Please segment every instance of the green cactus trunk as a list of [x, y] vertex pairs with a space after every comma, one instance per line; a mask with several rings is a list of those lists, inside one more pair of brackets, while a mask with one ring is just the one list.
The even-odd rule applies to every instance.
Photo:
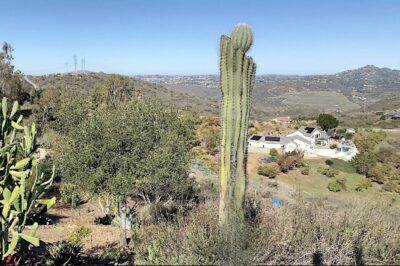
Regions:
[[220, 85], [223, 96], [222, 111], [222, 130], [221, 153], [220, 179], [221, 183], [220, 208], [219, 210], [220, 224], [226, 224], [232, 219], [243, 219], [244, 215], [244, 205], [247, 182], [247, 130], [249, 121], [250, 101], [251, 91], [254, 84], [256, 66], [251, 57], [245, 55], [246, 51], [250, 48], [252, 41], [252, 36], [251, 29], [246, 25], [240, 24], [233, 31], [230, 38], [226, 36], [221, 36], [220, 73]]

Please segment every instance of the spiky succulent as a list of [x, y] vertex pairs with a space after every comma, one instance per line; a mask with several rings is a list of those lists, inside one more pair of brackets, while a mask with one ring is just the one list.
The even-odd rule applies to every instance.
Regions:
[[223, 96], [221, 115], [222, 121], [221, 155], [220, 178], [221, 183], [220, 212], [220, 224], [228, 223], [231, 218], [236, 217], [245, 217], [243, 212], [247, 180], [247, 173], [246, 169], [247, 159], [247, 131], [249, 120], [250, 103], [251, 93], [254, 83], [255, 77], [256, 65], [251, 58], [245, 54], [250, 48], [253, 40], [253, 34], [251, 29], [248, 25], [240, 23], [234, 28], [230, 37], [224, 36], [221, 37], [220, 53], [220, 85]]

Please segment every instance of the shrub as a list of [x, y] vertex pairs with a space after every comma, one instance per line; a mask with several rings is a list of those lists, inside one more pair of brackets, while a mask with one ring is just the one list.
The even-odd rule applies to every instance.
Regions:
[[303, 167], [305, 165], [303, 159], [302, 155], [298, 154], [294, 155], [292, 155], [294, 167]]
[[371, 179], [371, 180], [380, 184], [382, 184], [386, 182], [388, 176], [390, 176], [391, 172], [392, 169], [391, 169], [390, 165], [379, 163], [378, 163], [370, 169], [367, 174], [367, 177]]
[[320, 173], [328, 177], [332, 177], [336, 176], [339, 172], [336, 170], [330, 167], [319, 167], [318, 170]]
[[346, 190], [346, 182], [347, 182], [346, 178], [337, 178], [336, 181], [337, 182], [341, 185], [343, 190]]
[[274, 181], [268, 181], [267, 184], [267, 186], [274, 189], [278, 189], [279, 185], [278, 182]]
[[68, 239], [70, 243], [75, 244], [80, 244], [89, 239], [91, 235], [91, 230], [89, 227], [85, 226], [78, 226], [71, 231], [69, 236]]
[[384, 183], [384, 185], [382, 187], [383, 190], [390, 192], [396, 192], [398, 188], [396, 187], [398, 187], [398, 183], [396, 181], [392, 180], [389, 181]]
[[277, 175], [277, 174], [281, 172], [281, 169], [277, 162], [271, 162], [273, 163], [264, 164], [259, 166], [258, 169], [258, 174], [266, 176], [271, 178], [275, 178]]
[[269, 150], [271, 151], [268, 153], [272, 156], [277, 156], [278, 154], [278, 153], [277, 149], [273, 148]]
[[301, 170], [301, 174], [304, 175], [309, 175], [310, 171], [310, 167], [305, 167]]
[[113, 220], [114, 220], [114, 216], [109, 214], [106, 214], [106, 215], [98, 217], [97, 216], [94, 220], [94, 224], [99, 225], [111, 225]]
[[177, 216], [178, 212], [183, 206], [174, 201], [170, 200], [166, 202], [162, 202], [158, 201], [146, 204], [137, 214], [138, 221], [142, 224], [153, 224], [165, 222], [174, 220]]
[[345, 133], [345, 139], [347, 140], [351, 140], [353, 138], [354, 134], [352, 133]]
[[61, 203], [65, 204], [69, 204], [74, 207], [80, 202], [80, 198], [77, 185], [73, 184], [69, 182], [62, 182], [60, 186], [61, 202]]
[[[200, 152], [196, 152], [194, 156], [195, 159], [200, 160], [205, 163], [208, 167], [210, 169], [215, 172], [218, 172], [218, 165], [215, 163], [212, 155]], [[194, 150], [195, 148], [191, 149]]]
[[363, 178], [361, 182], [356, 186], [355, 190], [357, 191], [361, 191], [366, 190], [371, 187], [372, 187], [372, 183], [371, 180], [367, 179], [368, 178]]
[[342, 190], [343, 188], [342, 184], [337, 181], [333, 181], [329, 183], [327, 187], [330, 191], [334, 192], [338, 192]]
[[54, 243], [56, 244], [47, 246], [47, 252], [44, 258], [44, 265], [79, 265], [81, 260], [82, 253], [82, 249], [83, 249], [81, 244], [73, 243], [64, 240]]
[[331, 144], [330, 147], [330, 149], [336, 149], [337, 148], [337, 144]]
[[329, 159], [328, 158], [325, 162], [325, 164], [329, 166], [333, 165], [333, 161]]
[[294, 165], [294, 161], [293, 157], [289, 156], [281, 155], [277, 157], [277, 163], [280, 167], [281, 171], [286, 173], [287, 172], [292, 169], [293, 169]]
[[101, 250], [101, 253], [94, 257], [93, 263], [90, 264], [97, 265], [107, 265], [105, 264], [112, 265], [110, 264], [117, 265], [133, 265], [135, 264], [134, 257], [134, 251], [133, 247], [132, 249], [121, 247], [115, 243], [107, 243], [106, 245], [96, 248]]

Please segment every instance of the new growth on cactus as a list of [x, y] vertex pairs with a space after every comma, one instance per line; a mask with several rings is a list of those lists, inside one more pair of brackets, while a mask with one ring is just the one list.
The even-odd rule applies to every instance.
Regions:
[[220, 51], [220, 86], [223, 96], [221, 115], [222, 117], [222, 131], [220, 177], [221, 187], [219, 217], [221, 225], [226, 224], [232, 219], [242, 219], [244, 216], [244, 205], [247, 180], [247, 133], [249, 118], [251, 92], [254, 84], [255, 79], [256, 65], [251, 57], [247, 56], [246, 53], [251, 47], [253, 40], [253, 34], [251, 28], [246, 24], [239, 23], [233, 30], [230, 37], [225, 36], [221, 36]]
[[39, 164], [35, 156], [37, 148], [36, 141], [36, 128], [34, 123], [30, 127], [21, 125], [23, 119], [22, 115], [15, 119], [19, 107], [17, 102], [14, 103], [11, 112], [8, 111], [7, 98], [3, 98], [1, 105], [2, 113], [1, 121], [0, 168], [0, 228], [1, 246], [0, 253], [1, 257], [0, 261], [8, 256], [13, 254], [17, 249], [22, 256], [30, 244], [37, 246], [39, 245], [39, 239], [34, 236], [38, 227], [37, 222], [32, 226], [29, 233], [22, 233], [26, 223], [28, 216], [35, 207], [42, 204], [50, 208], [55, 202], [55, 197], [51, 199], [42, 199], [46, 191], [52, 184], [54, 173], [54, 167], [52, 176], [46, 177], [39, 171]]

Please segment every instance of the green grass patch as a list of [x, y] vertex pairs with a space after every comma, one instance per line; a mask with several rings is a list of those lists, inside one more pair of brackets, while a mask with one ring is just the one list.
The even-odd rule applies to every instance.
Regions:
[[333, 159], [329, 159], [334, 163], [331, 166], [332, 168], [341, 172], [348, 173], [356, 173], [356, 170], [352, 165], [350, 161], [345, 161], [340, 159], [334, 158]]

